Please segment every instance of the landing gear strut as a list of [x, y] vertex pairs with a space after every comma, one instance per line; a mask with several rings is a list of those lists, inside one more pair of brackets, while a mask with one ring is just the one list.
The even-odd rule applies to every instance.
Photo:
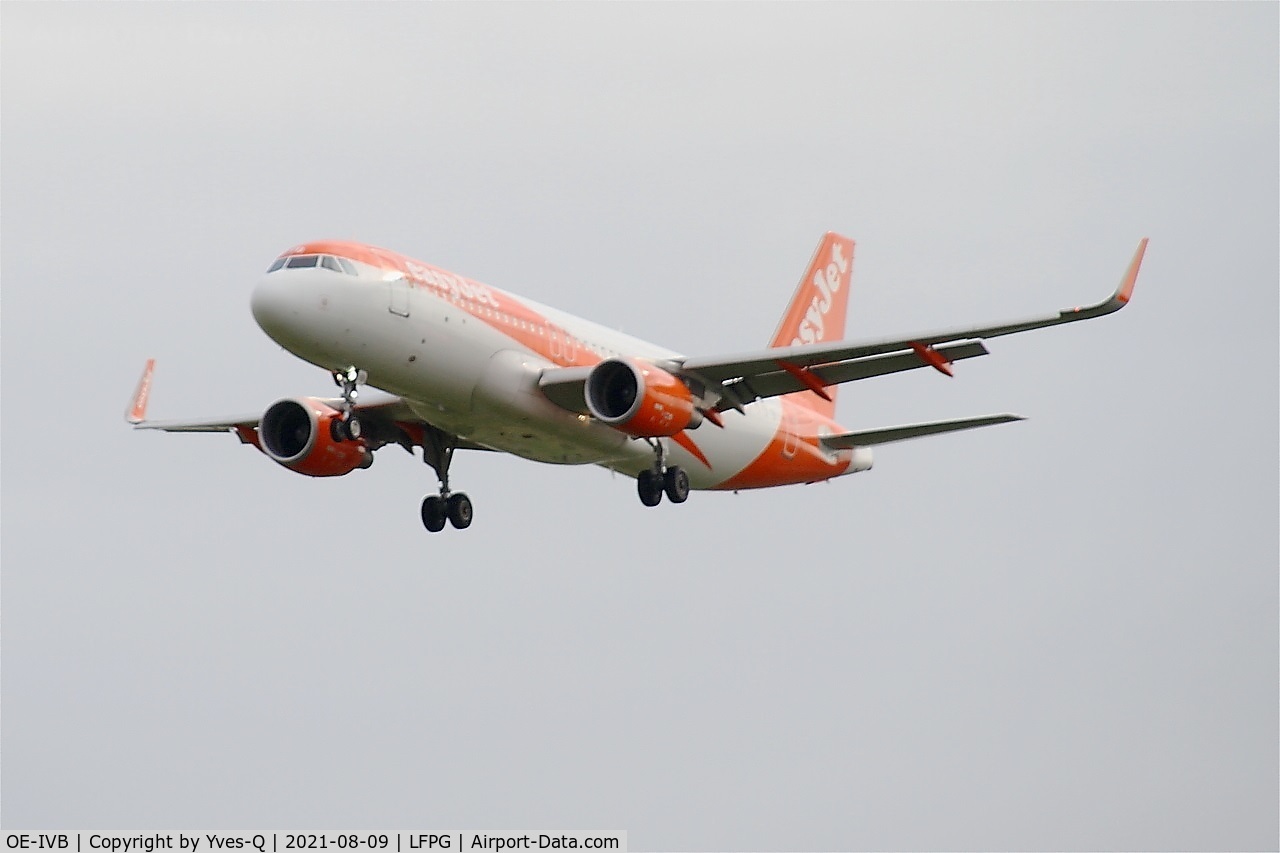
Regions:
[[354, 411], [358, 394], [358, 384], [367, 381], [367, 373], [352, 365], [340, 371], [333, 371], [334, 381], [342, 390], [341, 418], [330, 422], [331, 438], [336, 442], [360, 439], [363, 435], [363, 426]]
[[661, 502], [664, 492], [672, 503], [678, 504], [687, 501], [690, 489], [688, 474], [678, 466], [665, 466], [665, 448], [660, 439], [650, 439], [649, 442], [653, 448], [655, 456], [653, 466], [640, 472], [637, 476], [637, 491], [642, 504], [651, 507], [656, 506]]
[[439, 482], [439, 495], [426, 495], [421, 504], [421, 519], [427, 530], [432, 533], [442, 531], [447, 520], [456, 529], [464, 529], [470, 526], [473, 518], [473, 506], [466, 493], [451, 493], [449, 489], [449, 479], [448, 475], [453, 453], [457, 445], [457, 437], [429, 425], [424, 427], [423, 446], [424, 461], [436, 472]]

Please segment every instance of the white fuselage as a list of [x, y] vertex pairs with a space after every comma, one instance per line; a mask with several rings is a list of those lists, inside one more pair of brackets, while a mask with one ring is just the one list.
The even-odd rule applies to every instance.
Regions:
[[[652, 447], [592, 418], [566, 410], [549, 400], [538, 387], [539, 375], [548, 368], [586, 366], [614, 356], [650, 361], [680, 358], [679, 354], [589, 321], [416, 262], [401, 260], [399, 269], [355, 261], [356, 276], [318, 267], [268, 272], [252, 293], [252, 311], [262, 329], [292, 354], [330, 371], [354, 365], [367, 372], [368, 384], [401, 397], [426, 422], [482, 445], [538, 461], [565, 464], [596, 463], [633, 476], [653, 463]], [[799, 441], [831, 430], [835, 425], [777, 397], [723, 414], [723, 429], [708, 422], [673, 439], [662, 439], [669, 461], [686, 469], [693, 488], [750, 488], [752, 483], [735, 484], [732, 478], [761, 458], [773, 442]], [[804, 480], [821, 479], [870, 467], [870, 452], [861, 453], [856, 465], [849, 451], [823, 454], [830, 468]]]

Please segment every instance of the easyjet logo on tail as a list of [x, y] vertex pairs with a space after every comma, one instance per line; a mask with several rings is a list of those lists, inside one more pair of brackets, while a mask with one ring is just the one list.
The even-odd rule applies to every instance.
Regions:
[[836, 341], [844, 337], [846, 313], [854, 256], [855, 241], [830, 231], [823, 236], [803, 275], [769, 344], [773, 348], [786, 347]]
[[[821, 239], [795, 290], [783, 316], [769, 343], [771, 349], [839, 341], [844, 337], [855, 245], [853, 240], [833, 232], [827, 232]], [[819, 384], [817, 388], [810, 387], [805, 391], [796, 393], [795, 403], [828, 418], [833, 417], [836, 387], [823, 387]], [[808, 387], [801, 370], [796, 369], [797, 378]], [[791, 372], [780, 362], [780, 367]]]
[[811, 344], [825, 340], [826, 318], [835, 303], [835, 297], [840, 291], [850, 264], [850, 259], [842, 253], [842, 247], [839, 240], [833, 240], [831, 244], [831, 259], [827, 265], [814, 270], [811, 282], [816, 291], [813, 295], [791, 343], [793, 345]]

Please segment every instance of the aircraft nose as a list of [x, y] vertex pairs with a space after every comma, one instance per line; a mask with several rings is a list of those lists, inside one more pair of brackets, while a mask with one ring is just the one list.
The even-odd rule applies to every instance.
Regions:
[[284, 337], [288, 337], [291, 329], [295, 327], [300, 317], [300, 311], [294, 291], [277, 277], [268, 276], [261, 279], [254, 289], [251, 296], [251, 311], [255, 320], [265, 333], [278, 342]]

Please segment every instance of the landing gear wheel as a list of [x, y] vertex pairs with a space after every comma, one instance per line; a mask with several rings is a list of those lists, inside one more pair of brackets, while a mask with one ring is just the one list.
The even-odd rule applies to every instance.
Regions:
[[688, 475], [683, 469], [677, 466], [672, 466], [665, 471], [663, 478], [663, 487], [667, 496], [671, 502], [677, 504], [685, 502], [689, 495], [690, 488]]
[[456, 528], [464, 529], [472, 525], [473, 511], [470, 499], [463, 493], [452, 493], [449, 484], [449, 470], [453, 454], [458, 444], [458, 437], [425, 423], [421, 441], [424, 462], [435, 471], [439, 482], [439, 494], [429, 496], [423, 500], [422, 515], [424, 524], [430, 532], [440, 531], [448, 521]]
[[336, 443], [340, 443], [346, 440], [346, 438], [343, 421], [336, 418], [330, 421], [329, 428], [331, 439]]
[[421, 516], [423, 524], [428, 531], [433, 533], [441, 531], [445, 527], [447, 512], [445, 502], [440, 496], [430, 495], [424, 498], [421, 507]]
[[473, 508], [469, 497], [464, 493], [455, 493], [447, 499], [447, 512], [450, 523], [457, 529], [465, 529], [471, 525], [473, 517]]
[[663, 484], [662, 477], [655, 470], [647, 469], [640, 472], [637, 478], [637, 491], [641, 501], [645, 506], [652, 507], [657, 506], [661, 501], [663, 493]]

